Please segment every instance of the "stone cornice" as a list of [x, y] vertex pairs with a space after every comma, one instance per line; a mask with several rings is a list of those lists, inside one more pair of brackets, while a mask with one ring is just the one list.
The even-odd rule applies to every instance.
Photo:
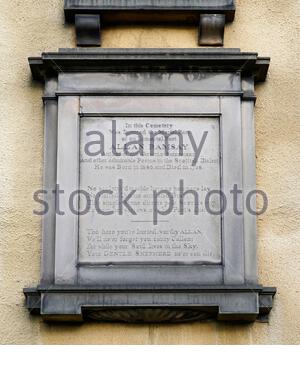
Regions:
[[152, 72], [159, 72], [163, 71], [172, 72], [237, 72], [254, 75], [255, 81], [260, 82], [265, 80], [269, 68], [270, 58], [262, 58], [258, 57], [257, 53], [242, 52], [238, 49], [139, 49], [62, 49], [56, 53], [44, 53], [39, 57], [33, 57], [29, 58], [29, 62], [34, 80], [44, 81], [45, 76], [57, 74], [64, 72]]

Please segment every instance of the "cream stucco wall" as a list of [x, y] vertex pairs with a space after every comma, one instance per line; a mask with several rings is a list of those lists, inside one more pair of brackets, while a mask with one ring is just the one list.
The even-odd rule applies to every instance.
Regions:
[[[1, 120], [0, 137], [0, 343], [23, 344], [291, 344], [300, 343], [300, 254], [300, 159], [299, 80], [300, 76], [299, 27], [300, 0], [237, 0], [236, 22], [226, 27], [225, 47], [239, 47], [244, 51], [256, 51], [262, 56], [271, 56], [272, 62], [267, 82], [257, 87], [256, 126], [258, 188], [266, 191], [270, 201], [268, 213], [258, 219], [259, 270], [260, 282], [267, 286], [278, 286], [278, 291], [269, 324], [233, 325], [213, 322], [176, 325], [151, 325], [85, 324], [81, 326], [51, 325], [45, 324], [37, 317], [30, 317], [24, 306], [23, 287], [35, 286], [39, 282], [41, 226], [40, 218], [32, 214], [34, 207], [32, 193], [42, 186], [43, 131], [42, 86], [32, 82], [26, 57], [38, 55], [44, 51], [54, 51], [61, 47], [75, 47], [74, 28], [64, 26], [63, 9], [63, 0], [9, 0], [0, 0], [0, 78], [1, 82], [0, 115]], [[196, 28], [152, 27], [133, 26], [107, 29], [103, 32], [103, 47], [197, 47], [197, 32]]]

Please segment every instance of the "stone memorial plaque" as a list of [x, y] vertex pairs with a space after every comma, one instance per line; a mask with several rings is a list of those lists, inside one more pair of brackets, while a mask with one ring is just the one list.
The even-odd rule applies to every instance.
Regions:
[[[45, 111], [44, 191], [49, 213], [43, 216], [43, 226], [41, 280], [37, 287], [24, 289], [27, 307], [31, 313], [39, 313], [45, 321], [98, 321], [143, 323], [184, 322], [214, 318], [220, 321], [245, 321], [266, 320], [271, 310], [276, 289], [258, 285], [257, 268], [256, 217], [247, 207], [249, 196], [256, 195], [255, 162], [254, 85], [266, 79], [269, 58], [261, 58], [255, 53], [244, 53], [237, 49], [169, 49], [62, 49], [57, 53], [48, 53], [29, 59], [33, 77], [45, 83], [44, 103]], [[98, 8], [87, 17], [76, 17], [79, 39], [95, 36], [94, 41], [99, 40]], [[93, 32], [85, 33], [84, 20], [91, 24]], [[74, 8], [69, 15], [87, 15]], [[81, 5], [86, 6], [89, 1], [80, 1]]]
[[221, 264], [221, 216], [210, 213], [220, 210], [220, 194], [214, 194], [209, 197], [209, 212], [205, 203], [209, 192], [220, 189], [220, 142], [219, 119], [215, 117], [162, 117], [158, 116], [142, 117], [114, 117], [81, 117], [80, 130], [80, 190], [86, 192], [80, 195], [79, 211], [84, 213], [79, 216], [79, 264], [162, 263], [168, 264], [181, 263], [198, 263]]

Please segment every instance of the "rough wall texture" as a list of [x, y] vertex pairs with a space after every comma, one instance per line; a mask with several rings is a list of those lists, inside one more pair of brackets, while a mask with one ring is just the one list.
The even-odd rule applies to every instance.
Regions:
[[[37, 55], [44, 51], [54, 51], [61, 47], [74, 47], [75, 41], [73, 28], [64, 26], [63, 9], [63, 0], [10, 0], [1, 0], [0, 31], [1, 128], [0, 137], [0, 343], [23, 344], [291, 344], [300, 343], [299, 279], [300, 275], [299, 243], [300, 239], [300, 181], [299, 64], [299, 22], [300, 0], [237, 0], [236, 22], [226, 28], [225, 47], [239, 47], [244, 51], [256, 51], [262, 56], [272, 56], [272, 62], [267, 82], [257, 87], [256, 124], [258, 187], [268, 193], [270, 204], [268, 212], [258, 220], [260, 282], [266, 286], [277, 285], [278, 292], [269, 324], [236, 325], [220, 324], [214, 322], [177, 325], [129, 325], [91, 324], [79, 326], [44, 325], [39, 318], [30, 317], [24, 307], [22, 288], [36, 285], [39, 279], [41, 227], [40, 218], [32, 215], [34, 207], [32, 195], [42, 184], [43, 117], [41, 97], [43, 89], [32, 81], [26, 57]], [[196, 28], [148, 27], [133, 26], [107, 29], [103, 32], [103, 47], [197, 47], [197, 32]]]

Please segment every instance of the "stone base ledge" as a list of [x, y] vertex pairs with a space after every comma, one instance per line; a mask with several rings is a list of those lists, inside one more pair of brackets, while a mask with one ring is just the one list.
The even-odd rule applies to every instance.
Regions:
[[273, 305], [273, 298], [276, 293], [276, 288], [264, 288], [256, 285], [255, 287], [203, 287], [198, 289], [176, 290], [103, 290], [95, 288], [88, 288], [40, 287], [33, 289], [24, 289], [27, 309], [33, 314], [41, 315], [44, 321], [80, 322], [87, 321], [141, 323], [179, 323], [212, 319], [223, 321], [253, 322], [257, 321], [268, 322], [268, 317]]

